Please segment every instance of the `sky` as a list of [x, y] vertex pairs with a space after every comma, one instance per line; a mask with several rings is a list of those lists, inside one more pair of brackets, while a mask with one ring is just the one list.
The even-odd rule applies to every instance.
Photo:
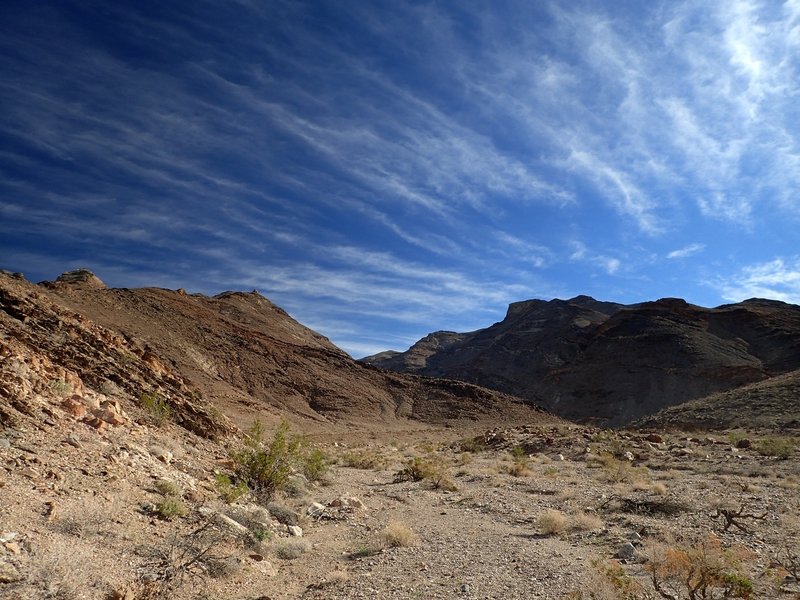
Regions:
[[588, 296], [627, 303], [677, 296], [707, 307], [761, 296], [800, 304], [800, 0], [776, 1], [406, 1], [199, 0], [166, 2], [5, 0], [0, 8], [0, 268], [23, 272], [30, 281], [51, 280], [63, 271], [84, 266], [115, 287], [156, 286], [212, 294], [227, 290], [257, 290], [356, 357], [406, 347], [433, 330], [478, 330], [502, 319], [510, 301]]

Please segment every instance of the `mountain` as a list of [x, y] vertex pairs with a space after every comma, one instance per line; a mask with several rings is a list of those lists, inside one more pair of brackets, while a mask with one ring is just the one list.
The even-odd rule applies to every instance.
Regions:
[[511, 304], [503, 321], [471, 333], [440, 332], [428, 335], [405, 352], [371, 356], [362, 360], [374, 365], [404, 372], [463, 380], [531, 400], [568, 419], [620, 426], [666, 407], [766, 379], [800, 367], [800, 307], [777, 301], [754, 299], [709, 309], [671, 298], [631, 305], [597, 301], [585, 295], [568, 300], [531, 300]]
[[40, 398], [53, 395], [54, 386], [65, 394], [90, 395], [100, 402], [112, 397], [136, 404], [147, 394], [157, 394], [171, 404], [177, 420], [187, 428], [207, 435], [225, 435], [235, 424], [246, 425], [256, 418], [268, 421], [286, 417], [303, 424], [304, 430], [323, 429], [337, 423], [402, 426], [410, 422], [439, 423], [455, 419], [476, 421], [496, 419], [551, 419], [517, 398], [462, 382], [431, 379], [385, 371], [355, 361], [326, 338], [295, 321], [287, 313], [256, 292], [226, 292], [212, 297], [157, 288], [110, 289], [91, 272], [80, 270], [61, 275], [57, 280], [36, 285], [8, 272], [0, 273], [0, 374], [0, 425], [41, 408]]

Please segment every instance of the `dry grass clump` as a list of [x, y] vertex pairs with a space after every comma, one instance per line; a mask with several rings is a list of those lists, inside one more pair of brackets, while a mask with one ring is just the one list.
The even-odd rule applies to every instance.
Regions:
[[419, 538], [408, 526], [401, 522], [391, 522], [381, 533], [381, 539], [388, 547], [407, 547], [419, 544]]
[[596, 531], [604, 528], [604, 521], [595, 515], [581, 511], [579, 511], [569, 517], [569, 529], [573, 531]]
[[165, 520], [171, 520], [177, 517], [184, 517], [189, 511], [179, 496], [165, 496], [165, 497], [155, 505], [155, 513], [161, 518]]
[[385, 468], [386, 464], [386, 458], [373, 450], [361, 448], [363, 449], [354, 449], [341, 455], [339, 459], [340, 464], [346, 467], [364, 470], [379, 470]]
[[537, 527], [546, 535], [553, 535], [561, 533], [567, 529], [568, 522], [567, 518], [564, 514], [557, 510], [549, 509], [537, 517]]
[[310, 549], [310, 545], [306, 540], [300, 539], [288, 539], [280, 542], [275, 548], [275, 555], [279, 558], [285, 560], [293, 560], [298, 558], [308, 551]]

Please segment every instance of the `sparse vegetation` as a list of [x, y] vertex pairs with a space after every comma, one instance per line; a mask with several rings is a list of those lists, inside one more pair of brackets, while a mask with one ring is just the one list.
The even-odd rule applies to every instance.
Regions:
[[732, 549], [723, 548], [720, 539], [711, 535], [688, 546], [676, 546], [655, 542], [648, 544], [643, 552], [647, 561], [644, 568], [655, 591], [665, 598], [687, 598], [691, 600], [710, 598], [750, 598], [753, 592], [753, 583], [739, 568], [744, 548]]
[[289, 539], [280, 541], [275, 548], [275, 553], [278, 558], [285, 560], [293, 560], [298, 558], [308, 551], [310, 546], [306, 540], [300, 539]]
[[175, 518], [185, 516], [188, 512], [187, 508], [180, 497], [171, 495], [165, 497], [155, 505], [155, 513], [161, 518], [165, 520], [171, 520]]
[[173, 496], [180, 497], [181, 491], [179, 487], [173, 482], [164, 479], [160, 479], [155, 482], [154, 487], [158, 493], [164, 496]]
[[73, 392], [73, 386], [69, 383], [65, 381], [61, 380], [51, 380], [50, 383], [50, 387], [54, 395], [61, 397], [65, 397], [71, 395]]
[[565, 531], [568, 523], [567, 518], [564, 514], [557, 510], [549, 509], [539, 515], [536, 520], [537, 526], [542, 533], [546, 535], [553, 535], [561, 533]]
[[214, 482], [215, 488], [221, 499], [228, 504], [232, 504], [242, 497], [249, 493], [249, 489], [246, 483], [240, 480], [234, 483], [230, 476], [223, 473], [214, 473]]
[[324, 454], [313, 450], [309, 452], [304, 448], [302, 437], [289, 435], [289, 425], [285, 420], [280, 423], [269, 442], [264, 439], [265, 431], [260, 421], [256, 421], [247, 434], [242, 448], [232, 454], [237, 476], [248, 484], [250, 488], [267, 500], [277, 491], [284, 488], [295, 470], [311, 473], [316, 478], [322, 477], [327, 469], [327, 460]]
[[140, 394], [139, 403], [146, 411], [154, 424], [159, 427], [162, 427], [173, 419], [173, 414], [172, 408], [162, 395], [157, 392], [147, 392]]
[[381, 539], [383, 543], [389, 547], [407, 547], [419, 544], [419, 538], [408, 526], [401, 522], [392, 522], [384, 528], [381, 534]]
[[406, 481], [418, 481], [429, 480], [434, 488], [450, 491], [457, 491], [457, 486], [447, 475], [447, 470], [440, 457], [430, 452], [427, 457], [416, 456], [408, 460], [405, 467], [397, 472], [394, 477], [394, 483], [400, 483]]
[[755, 447], [756, 452], [761, 455], [767, 457], [772, 457], [784, 460], [788, 459], [794, 451], [797, 445], [797, 440], [791, 437], [773, 436], [769, 436], [760, 439], [756, 442]]

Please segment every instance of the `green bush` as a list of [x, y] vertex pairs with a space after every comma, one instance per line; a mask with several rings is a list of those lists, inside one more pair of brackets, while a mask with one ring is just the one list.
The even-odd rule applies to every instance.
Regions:
[[155, 425], [160, 427], [172, 420], [172, 408], [162, 396], [156, 392], [144, 392], [140, 397], [140, 404], [149, 414]]
[[180, 488], [174, 483], [168, 480], [160, 479], [155, 482], [154, 487], [158, 492], [164, 496], [174, 496], [179, 497], [181, 494]]
[[237, 477], [267, 500], [277, 491], [285, 488], [294, 472], [299, 470], [310, 480], [320, 480], [329, 467], [327, 457], [321, 450], [315, 449], [309, 451], [300, 437], [289, 434], [289, 424], [285, 421], [281, 422], [269, 443], [264, 440], [264, 426], [257, 420], [246, 436], [243, 447], [232, 454]]
[[774, 457], [781, 459], [788, 459], [792, 454], [797, 444], [795, 439], [788, 437], [775, 436], [763, 438], [756, 443], [755, 448], [756, 452], [763, 456]]
[[215, 489], [225, 503], [231, 504], [249, 492], [249, 488], [244, 481], [240, 481], [235, 485], [230, 477], [222, 473], [215, 473]]
[[318, 448], [314, 448], [307, 452], [304, 456], [302, 460], [303, 473], [309, 481], [320, 481], [328, 471], [329, 461], [328, 457], [325, 452]]
[[156, 514], [163, 519], [168, 520], [172, 520], [173, 518], [185, 516], [188, 512], [186, 507], [180, 497], [170, 495], [163, 498], [163, 500], [156, 504], [155, 509]]

